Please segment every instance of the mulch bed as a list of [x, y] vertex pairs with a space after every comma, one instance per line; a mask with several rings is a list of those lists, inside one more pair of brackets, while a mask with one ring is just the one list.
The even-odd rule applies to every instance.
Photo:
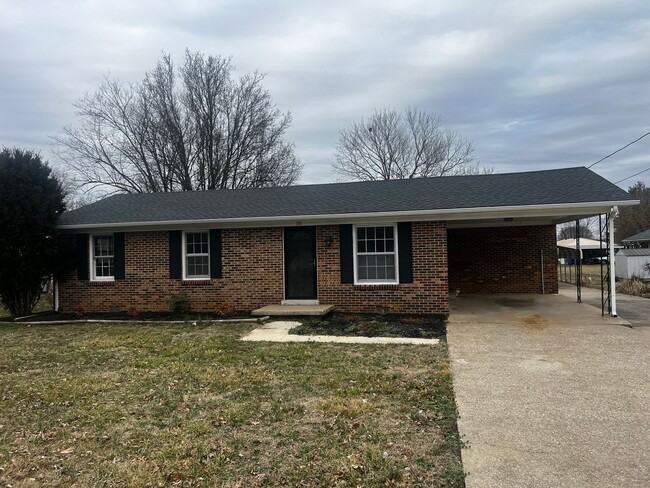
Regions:
[[442, 316], [421, 316], [361, 315], [339, 314], [335, 313], [325, 317], [312, 318], [303, 320], [301, 325], [291, 330], [290, 334], [305, 335], [363, 336], [370, 337], [397, 337], [420, 338], [440, 338], [446, 336], [446, 318]]

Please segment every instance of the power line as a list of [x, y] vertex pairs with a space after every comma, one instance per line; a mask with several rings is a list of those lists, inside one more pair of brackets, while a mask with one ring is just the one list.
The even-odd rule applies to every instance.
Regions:
[[622, 147], [604, 157], [588, 166], [588, 168], [591, 168], [596, 165], [610, 157], [623, 150], [639, 141], [650, 134], [650, 131], [644, 134], [638, 138]]
[[623, 179], [616, 182], [613, 184], [617, 184], [622, 182], [639, 175], [648, 171], [650, 171], [650, 167], [646, 169], [641, 171]]

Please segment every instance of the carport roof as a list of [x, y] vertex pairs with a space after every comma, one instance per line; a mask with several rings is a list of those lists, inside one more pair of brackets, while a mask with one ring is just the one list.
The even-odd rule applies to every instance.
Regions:
[[128, 227], [190, 223], [211, 223], [244, 222], [250, 224], [261, 221], [335, 219], [390, 216], [425, 215], [445, 220], [444, 214], [461, 211], [474, 211], [481, 209], [511, 209], [541, 206], [585, 206], [589, 204], [636, 204], [635, 200], [626, 192], [583, 166], [563, 169], [527, 172], [362, 182], [307, 185], [287, 187], [142, 194], [117, 194], [62, 215], [59, 224], [60, 229], [76, 229], [124, 226]]

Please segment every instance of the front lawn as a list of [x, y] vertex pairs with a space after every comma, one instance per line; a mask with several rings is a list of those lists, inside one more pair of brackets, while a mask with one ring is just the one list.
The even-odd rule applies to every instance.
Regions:
[[183, 325], [78, 324], [57, 326], [0, 325], [0, 485], [25, 486], [62, 485], [97, 486], [464, 486], [449, 361], [444, 340], [435, 347], [424, 346], [251, 343], [237, 340], [255, 324]]

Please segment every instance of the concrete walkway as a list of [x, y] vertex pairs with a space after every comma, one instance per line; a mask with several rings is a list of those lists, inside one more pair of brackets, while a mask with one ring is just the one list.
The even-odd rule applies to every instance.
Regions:
[[301, 335], [289, 334], [289, 330], [300, 325], [300, 322], [284, 321], [276, 321], [267, 323], [260, 327], [255, 329], [240, 340], [247, 341], [290, 342], [318, 342], [341, 343], [368, 344], [403, 344], [434, 345], [439, 343], [438, 339], [403, 338], [383, 337], [336, 336], [322, 335]]
[[619, 326], [623, 321], [600, 316], [600, 310], [562, 296], [511, 295], [460, 299], [454, 301], [448, 329], [448, 341], [454, 376], [454, 385], [460, 417], [458, 425], [462, 439], [470, 446], [462, 452], [467, 488], [492, 487], [648, 487], [650, 481], [650, 328], [633, 328]]
[[[650, 299], [641, 297], [617, 293], [617, 310], [618, 316], [628, 321], [634, 327], [650, 326]], [[601, 293], [599, 289], [584, 287], [581, 288], [583, 302], [601, 309]], [[560, 283], [559, 293], [575, 301], [576, 299], [576, 286], [564, 283]]]

